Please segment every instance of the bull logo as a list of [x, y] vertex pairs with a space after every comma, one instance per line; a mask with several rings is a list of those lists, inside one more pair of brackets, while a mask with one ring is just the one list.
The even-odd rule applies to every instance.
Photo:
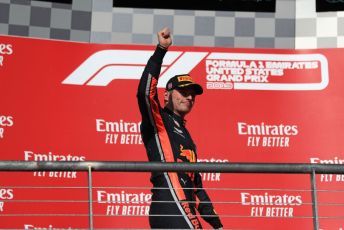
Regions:
[[188, 149], [184, 149], [184, 148], [181, 144], [180, 146], [180, 156], [182, 156], [186, 157], [186, 158], [189, 162], [194, 163], [196, 162], [196, 156], [193, 150]]

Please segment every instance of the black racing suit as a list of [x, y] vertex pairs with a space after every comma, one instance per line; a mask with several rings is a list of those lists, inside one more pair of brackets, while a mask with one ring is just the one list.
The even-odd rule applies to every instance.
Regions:
[[[189, 133], [185, 127], [183, 119], [168, 109], [161, 107], [158, 99], [157, 88], [158, 79], [160, 72], [163, 58], [167, 51], [157, 46], [156, 50], [149, 60], [145, 68], [140, 81], [137, 95], [139, 107], [142, 117], [141, 132], [143, 141], [148, 155], [149, 161], [164, 162], [197, 162], [196, 147]], [[178, 173], [174, 172], [152, 172], [151, 181], [153, 185], [152, 192], [152, 201], [149, 214], [150, 214], [149, 220], [151, 228], [159, 228], [198, 229], [202, 228], [201, 224], [197, 216], [196, 209], [203, 218], [214, 228], [218, 228], [222, 227], [220, 220], [213, 207], [207, 194], [203, 188], [202, 183], [202, 179], [199, 173], [182, 172]]]

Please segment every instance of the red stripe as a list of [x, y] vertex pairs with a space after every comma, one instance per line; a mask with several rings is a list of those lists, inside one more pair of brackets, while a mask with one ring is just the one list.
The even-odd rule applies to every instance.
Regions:
[[[174, 157], [170, 141], [160, 113], [159, 110], [159, 106], [158, 102], [153, 99], [156, 97], [157, 93], [157, 86], [156, 88], [158, 81], [154, 78], [152, 78], [149, 95], [152, 114], [154, 119], [158, 134], [163, 154], [166, 162], [174, 162]], [[182, 188], [180, 185], [177, 173], [175, 173], [169, 172], [168, 174], [171, 180], [172, 185], [175, 190], [176, 193], [179, 200], [186, 200], [185, 194], [183, 193]]]

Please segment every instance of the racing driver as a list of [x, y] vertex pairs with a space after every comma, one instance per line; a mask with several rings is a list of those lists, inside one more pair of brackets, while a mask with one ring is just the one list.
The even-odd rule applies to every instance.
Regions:
[[[141, 134], [149, 160], [153, 162], [189, 162], [193, 163], [197, 162], [197, 156], [196, 147], [188, 131], [185, 126], [185, 117], [192, 109], [194, 105], [196, 96], [202, 94], [203, 90], [201, 86], [193, 81], [192, 77], [188, 74], [183, 74], [174, 76], [167, 82], [164, 97], [164, 107], [161, 107], [158, 98], [157, 85], [163, 59], [172, 42], [171, 34], [168, 28], [164, 28], [157, 33], [158, 39], [158, 44], [153, 54], [150, 58], [144, 70], [139, 84], [137, 96], [141, 115], [142, 115]], [[151, 228], [174, 229], [201, 229], [202, 227], [198, 216], [200, 216], [215, 229], [222, 229], [222, 224], [211, 203], [209, 197], [203, 188], [200, 174], [192, 172], [152, 172], [151, 177], [151, 181], [153, 185], [152, 192], [152, 200], [149, 215], [149, 221]]]

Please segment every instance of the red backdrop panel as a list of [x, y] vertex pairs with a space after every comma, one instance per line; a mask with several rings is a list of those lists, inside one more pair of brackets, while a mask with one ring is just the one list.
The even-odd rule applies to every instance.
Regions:
[[[285, 163], [344, 164], [343, 144], [344, 110], [343, 49], [291, 50], [211, 48], [207, 47], [171, 47], [164, 60], [159, 88], [161, 94], [166, 81], [175, 74], [189, 73], [203, 86], [205, 93], [196, 99], [196, 105], [193, 111], [187, 118], [187, 125], [198, 147], [198, 160], [202, 162], [264, 162]], [[136, 99], [136, 92], [140, 75], [155, 46], [121, 45], [103, 45], [0, 36], [0, 160], [51, 161], [146, 161], [147, 157], [140, 135], [140, 116]], [[202, 173], [203, 181], [225, 226], [229, 228], [252, 229], [300, 229], [313, 229], [312, 195], [309, 175], [295, 175]], [[88, 203], [87, 174], [80, 172], [47, 172], [9, 173], [1, 172], [0, 177], [0, 227], [24, 229], [43, 228], [88, 228]], [[93, 173], [94, 224], [96, 228], [140, 228], [149, 227], [147, 214], [151, 196], [148, 173]], [[340, 230], [343, 225], [343, 197], [343, 175], [317, 175], [319, 211], [321, 228]]]

